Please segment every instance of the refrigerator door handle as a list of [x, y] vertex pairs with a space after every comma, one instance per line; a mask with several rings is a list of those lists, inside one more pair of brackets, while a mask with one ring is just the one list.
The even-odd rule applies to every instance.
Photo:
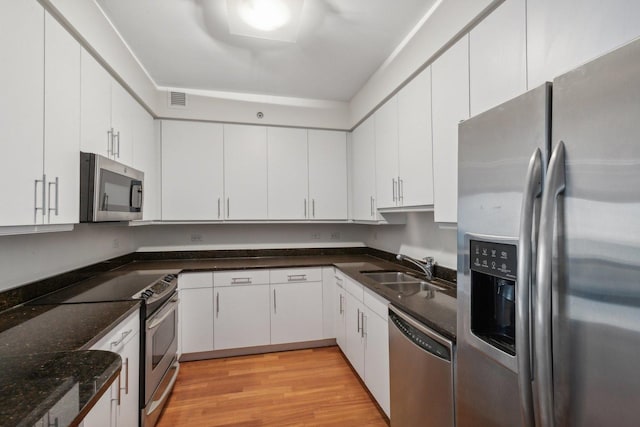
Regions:
[[532, 249], [535, 245], [535, 235], [533, 231], [533, 221], [536, 213], [535, 204], [536, 199], [542, 195], [542, 155], [540, 149], [536, 149], [531, 157], [528, 168], [522, 202], [519, 236], [519, 251], [517, 271], [518, 282], [516, 304], [516, 350], [518, 370], [518, 383], [520, 394], [520, 402], [524, 427], [533, 427], [535, 423], [532, 392], [530, 318], [531, 308], [530, 298], [531, 292], [531, 284], [533, 280], [532, 271]]
[[564, 144], [560, 141], [553, 151], [550, 161], [542, 199], [538, 249], [535, 310], [534, 315], [534, 352], [535, 356], [534, 371], [535, 387], [537, 395], [539, 411], [536, 425], [542, 427], [554, 427], [552, 352], [551, 344], [552, 336], [551, 313], [552, 270], [554, 233], [557, 199], [565, 188], [565, 153]]

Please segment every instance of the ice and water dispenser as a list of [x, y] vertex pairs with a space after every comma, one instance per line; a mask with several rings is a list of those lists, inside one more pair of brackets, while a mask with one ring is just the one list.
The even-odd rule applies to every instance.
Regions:
[[470, 240], [471, 300], [471, 331], [479, 338], [493, 346], [511, 355], [515, 355], [515, 325], [517, 254], [517, 249], [516, 245], [474, 240]]

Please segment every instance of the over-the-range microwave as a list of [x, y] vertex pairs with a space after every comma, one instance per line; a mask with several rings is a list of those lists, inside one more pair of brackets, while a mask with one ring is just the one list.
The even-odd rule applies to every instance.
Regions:
[[141, 220], [143, 212], [143, 187], [144, 173], [135, 169], [97, 154], [80, 152], [80, 222], [95, 222]]

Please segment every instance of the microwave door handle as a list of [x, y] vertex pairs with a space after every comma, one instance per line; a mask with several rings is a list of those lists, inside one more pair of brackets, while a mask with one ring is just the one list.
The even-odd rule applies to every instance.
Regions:
[[131, 186], [130, 202], [130, 206], [133, 208], [138, 209], [142, 207], [142, 191], [143, 193], [142, 183], [139, 181], [134, 181]]
[[542, 192], [542, 155], [540, 149], [536, 149], [532, 155], [529, 164], [526, 177], [521, 210], [519, 237], [519, 252], [517, 270], [518, 280], [516, 306], [516, 350], [518, 369], [518, 384], [520, 392], [520, 402], [524, 427], [534, 427], [535, 419], [533, 405], [531, 365], [531, 348], [530, 325], [531, 306], [530, 302], [532, 277], [532, 248], [535, 244], [535, 235], [533, 231], [534, 218], [536, 210], [535, 205]]
[[109, 198], [107, 192], [103, 193], [102, 202], [102, 206], [101, 210], [106, 211], [108, 210], [108, 200]]
[[537, 264], [536, 273], [536, 296], [534, 314], [534, 352], [535, 356], [534, 371], [535, 386], [539, 404], [539, 421], [536, 425], [553, 427], [555, 423], [554, 416], [554, 406], [551, 337], [552, 331], [551, 318], [552, 314], [553, 260], [554, 232], [558, 198], [565, 188], [565, 152], [563, 143], [559, 142], [554, 150], [549, 163], [548, 173], [543, 192], [540, 221]]

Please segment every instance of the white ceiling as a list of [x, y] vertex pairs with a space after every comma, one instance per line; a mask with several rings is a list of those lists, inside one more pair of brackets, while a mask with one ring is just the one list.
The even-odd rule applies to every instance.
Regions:
[[226, 16], [226, 0], [96, 0], [156, 84], [161, 87], [222, 92], [233, 92], [312, 99], [349, 101], [370, 77], [384, 62], [434, 4], [436, 0], [306, 0], [302, 10], [300, 28], [296, 43], [273, 41], [229, 34]]

